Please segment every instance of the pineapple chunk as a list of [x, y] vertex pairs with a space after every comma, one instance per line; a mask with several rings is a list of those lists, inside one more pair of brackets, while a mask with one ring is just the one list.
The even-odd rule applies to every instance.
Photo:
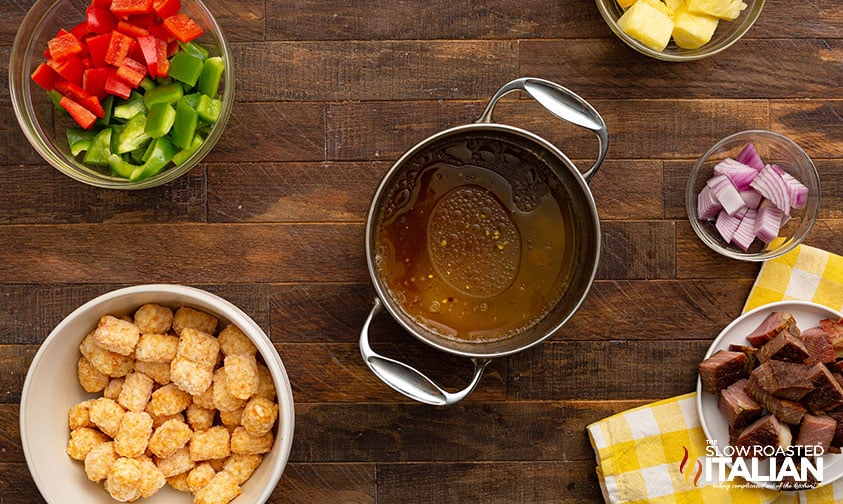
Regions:
[[674, 26], [672, 34], [673, 39], [677, 46], [686, 49], [697, 49], [710, 41], [718, 25], [719, 18], [702, 14], [691, 13], [684, 9], [679, 9], [674, 16]]
[[656, 51], [663, 51], [669, 43], [673, 29], [673, 22], [670, 16], [666, 11], [667, 7], [658, 0], [638, 0], [619, 18], [618, 25], [623, 31], [643, 44]]
[[662, 0], [671, 13], [672, 16], [676, 14], [674, 13], [684, 6], [685, 0]]
[[707, 15], [716, 17], [726, 20], [733, 20], [737, 18], [742, 10], [746, 9], [747, 5], [741, 0], [687, 0], [686, 5], [688, 12]]
[[617, 0], [618, 5], [622, 8], [625, 9], [629, 8], [636, 0]]

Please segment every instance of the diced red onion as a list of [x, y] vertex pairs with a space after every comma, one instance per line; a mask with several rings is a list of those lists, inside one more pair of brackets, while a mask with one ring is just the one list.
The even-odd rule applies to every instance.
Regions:
[[808, 188], [797, 179], [782, 169], [780, 166], [774, 164], [770, 166], [779, 174], [780, 174], [789, 187], [790, 204], [792, 208], [800, 209], [804, 208], [807, 203]]
[[739, 191], [740, 196], [744, 201], [746, 206], [749, 208], [757, 209], [759, 206], [763, 198], [761, 194], [756, 190], [751, 188], [744, 191]]
[[721, 210], [717, 217], [715, 224], [715, 227], [721, 236], [727, 243], [731, 241], [734, 234], [747, 210], [748, 209], [743, 209], [732, 216], [728, 215], [724, 210]]
[[746, 206], [738, 191], [726, 175], [717, 175], [706, 182], [714, 197], [728, 214], [732, 215]]
[[767, 244], [777, 237], [782, 224], [784, 215], [783, 211], [768, 202], [759, 207], [756, 215], [755, 224], [755, 236]]
[[751, 184], [751, 187], [757, 190], [765, 198], [786, 214], [790, 214], [790, 186], [776, 170], [771, 165], [767, 165], [758, 174]]
[[752, 167], [737, 161], [731, 158], [726, 158], [714, 167], [714, 174], [726, 175], [732, 182], [738, 191], [742, 191], [749, 188], [751, 182], [759, 172]]
[[731, 241], [742, 250], [746, 252], [749, 248], [756, 237], [755, 232], [755, 224], [757, 212], [753, 209], [748, 209], [741, 220], [739, 225], [732, 237]]
[[697, 216], [701, 220], [713, 220], [718, 214], [722, 210], [722, 206], [713, 195], [710, 187], [707, 184], [698, 194]]
[[748, 143], [737, 156], [735, 160], [752, 167], [758, 171], [762, 170], [764, 168], [764, 164], [752, 143]]

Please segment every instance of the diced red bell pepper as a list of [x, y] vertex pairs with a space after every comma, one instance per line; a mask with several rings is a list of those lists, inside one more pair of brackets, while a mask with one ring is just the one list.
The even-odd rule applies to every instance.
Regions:
[[92, 68], [101, 67], [106, 64], [105, 57], [107, 53], [111, 38], [111, 32], [88, 37], [86, 40], [92, 63]]
[[80, 104], [65, 96], [63, 96], [59, 102], [59, 106], [66, 110], [77, 123], [85, 129], [89, 129], [93, 125], [97, 118], [95, 114]]
[[159, 38], [156, 42], [157, 68], [156, 73], [158, 77], [167, 77], [169, 71], [170, 63], [168, 59], [168, 43]]
[[138, 87], [143, 79], [147, 74], [146, 66], [138, 61], [128, 57], [126, 57], [117, 69], [116, 74], [119, 78], [127, 83], [134, 88]]
[[147, 29], [156, 22], [158, 18], [154, 12], [150, 12], [150, 13], [134, 15], [128, 17], [127, 22], [139, 27]]
[[167, 45], [167, 57], [169, 58], [173, 56], [180, 50], [180, 46], [179, 45], [178, 40], [171, 40]]
[[104, 117], [104, 110], [98, 98], [92, 95], [77, 84], [61, 79], [55, 83], [55, 90], [64, 96], [83, 106], [93, 113], [98, 117]]
[[45, 63], [41, 63], [32, 74], [31, 77], [38, 85], [48, 91], [54, 89], [55, 84], [61, 77], [58, 73]]
[[105, 90], [109, 93], [121, 98], [126, 99], [130, 96], [132, 89], [130, 85], [118, 77], [116, 68], [110, 68], [105, 84]]
[[143, 59], [146, 63], [149, 74], [152, 79], [157, 77], [158, 62], [157, 45], [158, 39], [151, 35], [147, 35], [136, 38], [136, 40], [143, 54]]
[[123, 59], [128, 55], [133, 39], [126, 35], [115, 30], [111, 32], [111, 36], [105, 57], [105, 62], [116, 66], [120, 65]]
[[60, 62], [66, 60], [71, 57], [80, 55], [84, 49], [80, 41], [70, 32], [57, 36], [49, 41], [48, 45], [52, 59]]
[[110, 9], [111, 5], [111, 0], [92, 0], [91, 6], [92, 5], [93, 6], [100, 7], [108, 9]]
[[107, 92], [105, 90], [105, 83], [109, 73], [109, 67], [99, 67], [97, 68], [86, 69], [83, 73], [82, 85], [83, 89], [91, 95], [98, 97], [101, 100], [107, 96]]
[[164, 19], [162, 23], [166, 30], [180, 41], [185, 43], [195, 39], [203, 34], [202, 28], [193, 20], [184, 13], [180, 12]]
[[89, 31], [98, 34], [109, 33], [116, 27], [117, 19], [107, 8], [100, 7], [93, 5], [86, 8], [86, 18]]
[[[70, 33], [72, 33], [77, 39], [81, 41], [90, 31], [88, 27], [87, 22], [83, 21], [78, 24], [71, 29]], [[84, 44], [83, 49], [84, 51]]]
[[163, 19], [176, 14], [181, 10], [181, 4], [180, 0], [154, 0], [153, 5], [153, 9], [158, 16]]
[[112, 0], [110, 9], [115, 15], [122, 16], [126, 16], [136, 14], [145, 14], [153, 11], [153, 0]]
[[155, 23], [148, 27], [149, 34], [154, 36], [168, 43], [176, 39], [167, 31], [166, 31], [160, 23]]
[[149, 33], [147, 29], [141, 27], [130, 23], [125, 21], [120, 20], [117, 24], [116, 30], [131, 37], [136, 38], [140, 36], [146, 35]]
[[84, 68], [81, 59], [77, 56], [72, 56], [64, 61], [60, 62], [53, 60], [47, 60], [47, 64], [60, 75], [64, 79], [79, 84], [81, 84], [82, 77]]

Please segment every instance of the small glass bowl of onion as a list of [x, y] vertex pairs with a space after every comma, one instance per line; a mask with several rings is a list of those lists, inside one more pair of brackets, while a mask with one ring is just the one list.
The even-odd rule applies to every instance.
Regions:
[[716, 143], [698, 160], [690, 175], [686, 190], [686, 207], [691, 226], [702, 241], [715, 252], [734, 259], [746, 261], [764, 261], [785, 254], [801, 243], [811, 230], [817, 218], [820, 201], [819, 177], [815, 165], [805, 151], [790, 139], [778, 133], [762, 130], [749, 130], [730, 135]]

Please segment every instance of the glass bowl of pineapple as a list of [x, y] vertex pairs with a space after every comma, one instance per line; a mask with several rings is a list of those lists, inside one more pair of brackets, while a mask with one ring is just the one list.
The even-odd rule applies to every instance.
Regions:
[[597, 6], [606, 22], [614, 33], [629, 46], [640, 53], [663, 61], [688, 61], [704, 58], [721, 52], [739, 40], [754, 24], [762, 10], [765, 0], [596, 0]]

